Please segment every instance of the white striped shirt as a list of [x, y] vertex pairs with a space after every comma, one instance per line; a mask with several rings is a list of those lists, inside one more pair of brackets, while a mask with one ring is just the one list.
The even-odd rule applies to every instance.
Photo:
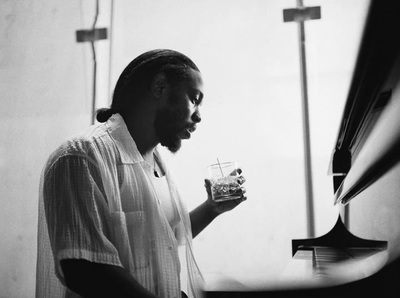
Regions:
[[[42, 174], [39, 208], [38, 252], [36, 298], [80, 297], [66, 288], [60, 264], [61, 259], [83, 259], [93, 262], [124, 267], [141, 284], [159, 297], [180, 297], [180, 264], [178, 254], [178, 245], [185, 249], [187, 268], [181, 268], [186, 271], [188, 279], [186, 292], [189, 297], [201, 297], [202, 277], [193, 255], [191, 230], [189, 216], [170, 173], [166, 170], [166, 176], [170, 193], [179, 216], [179, 224], [172, 229], [162, 210], [150, 177], [152, 172], [149, 165], [144, 161], [128, 131], [123, 119], [119, 114], [115, 114], [106, 123], [93, 126], [82, 134], [66, 142], [51, 155]], [[160, 156], [156, 150], [157, 159], [162, 163], [162, 168], [167, 169]]]

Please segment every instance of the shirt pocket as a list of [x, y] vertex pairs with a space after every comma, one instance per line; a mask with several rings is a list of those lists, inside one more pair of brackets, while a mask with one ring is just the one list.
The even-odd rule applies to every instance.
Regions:
[[118, 251], [119, 251], [122, 264], [130, 271], [135, 271], [150, 265], [150, 256], [149, 237], [146, 226], [146, 221], [145, 212], [141, 211], [136, 211], [132, 212], [113, 212], [112, 217], [117, 246]]

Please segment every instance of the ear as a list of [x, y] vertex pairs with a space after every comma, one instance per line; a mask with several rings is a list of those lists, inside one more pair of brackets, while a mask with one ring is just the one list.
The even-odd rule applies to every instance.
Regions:
[[151, 86], [151, 92], [155, 98], [161, 98], [163, 94], [167, 91], [168, 85], [168, 83], [166, 75], [163, 73], [158, 73], [153, 79]]

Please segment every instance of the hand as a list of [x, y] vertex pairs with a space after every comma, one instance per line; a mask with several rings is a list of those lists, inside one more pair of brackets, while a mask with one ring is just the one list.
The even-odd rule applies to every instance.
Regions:
[[240, 197], [237, 199], [224, 201], [220, 202], [216, 202], [212, 200], [211, 189], [211, 182], [209, 179], [205, 179], [205, 187], [208, 195], [207, 202], [214, 212], [218, 215], [231, 210], [247, 199], [246, 195], [245, 197], [246, 190], [243, 185], [245, 182], [245, 178], [241, 175], [243, 170], [239, 169], [238, 169], [236, 174], [236, 171], [232, 173], [231, 174], [231, 175], [235, 175], [239, 174], [238, 181], [241, 186], [239, 190], [235, 193], [235, 195], [240, 194]]

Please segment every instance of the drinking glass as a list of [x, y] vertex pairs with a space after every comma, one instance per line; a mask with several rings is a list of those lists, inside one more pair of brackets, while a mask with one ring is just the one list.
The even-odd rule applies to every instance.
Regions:
[[210, 177], [211, 187], [211, 193], [213, 201], [218, 202], [237, 199], [242, 196], [241, 190], [241, 186], [238, 179], [240, 176], [238, 172], [237, 163], [235, 162], [221, 162], [213, 164], [208, 167]]

